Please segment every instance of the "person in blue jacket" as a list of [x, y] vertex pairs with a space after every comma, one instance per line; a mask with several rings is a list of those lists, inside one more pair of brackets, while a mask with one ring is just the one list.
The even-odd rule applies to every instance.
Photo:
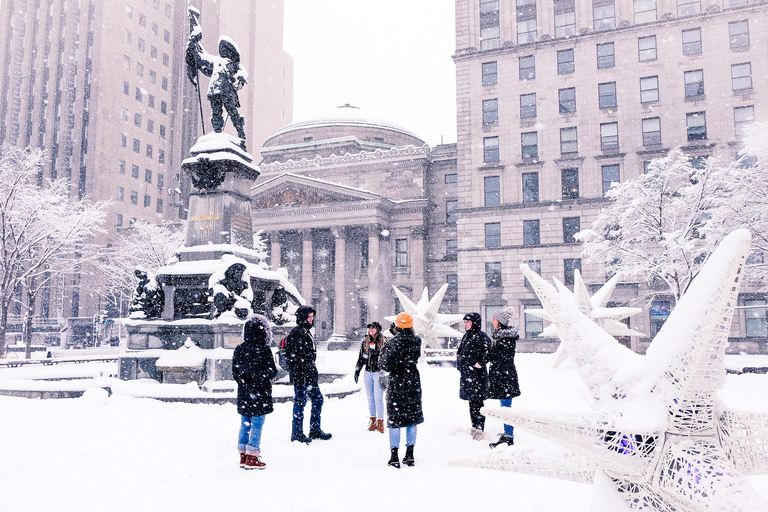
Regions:
[[489, 383], [487, 366], [491, 341], [487, 334], [481, 330], [482, 322], [481, 314], [472, 312], [464, 315], [465, 333], [457, 349], [457, 367], [460, 372], [460, 398], [469, 402], [469, 409], [472, 428], [471, 433], [473, 439], [479, 440], [483, 439], [485, 418], [480, 412], [488, 395]]

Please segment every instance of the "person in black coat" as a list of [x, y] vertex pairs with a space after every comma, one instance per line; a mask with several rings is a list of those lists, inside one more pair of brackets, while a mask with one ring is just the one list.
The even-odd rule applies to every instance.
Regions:
[[[324, 400], [318, 384], [318, 371], [316, 365], [316, 350], [313, 336], [310, 331], [314, 323], [315, 309], [309, 306], [300, 306], [295, 313], [297, 326], [292, 330], [287, 338], [285, 351], [288, 362], [290, 378], [294, 386], [295, 395], [294, 399], [291, 441], [297, 441], [309, 444], [314, 439], [327, 440], [332, 437], [330, 433], [326, 433], [321, 430], [321, 413]], [[304, 409], [308, 396], [312, 404], [311, 410], [309, 436], [304, 435], [303, 429], [304, 415]]]
[[368, 333], [362, 340], [354, 375], [355, 384], [359, 381], [359, 376], [364, 367], [364, 385], [368, 400], [369, 418], [368, 431], [377, 431], [384, 434], [383, 417], [384, 419], [383, 390], [380, 383], [381, 372], [379, 366], [379, 356], [385, 341], [381, 333], [382, 327], [378, 322], [372, 322], [367, 325]]
[[[514, 361], [516, 349], [516, 342], [519, 338], [518, 327], [511, 324], [514, 312], [512, 307], [495, 312], [492, 322], [494, 329], [492, 336], [492, 346], [490, 352], [489, 377], [490, 381], [489, 398], [499, 399], [502, 407], [511, 407], [512, 399], [521, 394], [518, 381], [518, 377]], [[514, 427], [504, 423], [504, 432], [495, 443], [489, 443], [492, 448], [501, 444], [514, 445]]]
[[272, 335], [268, 320], [263, 315], [252, 315], [246, 322], [243, 329], [243, 342], [235, 348], [232, 363], [232, 375], [238, 385], [237, 400], [237, 410], [241, 417], [241, 425], [238, 442], [238, 450], [240, 454], [240, 466], [248, 469], [264, 469], [266, 465], [260, 458], [260, 441], [265, 415], [273, 412], [272, 387], [271, 381], [277, 374], [270, 345], [272, 340]]
[[417, 432], [417, 425], [424, 421], [421, 399], [422, 391], [417, 364], [421, 354], [421, 340], [413, 331], [413, 317], [405, 311], [397, 315], [395, 322], [396, 336], [384, 344], [379, 361], [379, 367], [389, 373], [386, 391], [387, 416], [391, 453], [388, 465], [399, 468], [400, 464], [398, 453], [401, 428], [406, 428], [406, 452], [402, 462], [410, 467], [414, 465], [414, 448]]
[[482, 319], [479, 313], [469, 313], [464, 316], [465, 333], [457, 349], [457, 367], [460, 372], [460, 398], [469, 401], [469, 409], [472, 428], [471, 432], [474, 440], [481, 440], [483, 436], [485, 418], [480, 412], [488, 395], [489, 385], [487, 367], [491, 340], [481, 329]]

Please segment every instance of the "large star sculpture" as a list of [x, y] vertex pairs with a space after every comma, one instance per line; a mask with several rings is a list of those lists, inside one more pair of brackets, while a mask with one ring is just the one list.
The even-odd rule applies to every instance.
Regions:
[[[643, 311], [641, 308], [627, 307], [606, 307], [609, 299], [619, 281], [619, 274], [615, 275], [590, 297], [588, 290], [577, 268], [574, 272], [574, 288], [573, 292], [553, 276], [553, 280], [560, 293], [567, 299], [572, 301], [580, 312], [592, 320], [610, 335], [617, 336], [644, 336], [644, 334], [630, 328], [620, 320]], [[557, 350], [553, 366], [557, 368], [568, 356], [568, 352], [562, 341]], [[526, 309], [525, 313], [553, 322], [545, 309]], [[558, 337], [558, 332], [556, 323], [551, 323], [538, 336], [543, 337]]]
[[[439, 338], [461, 338], [464, 334], [450, 327], [450, 325], [462, 322], [463, 315], [457, 314], [442, 314], [438, 312], [448, 286], [447, 282], [429, 300], [428, 289], [424, 288], [421, 299], [415, 304], [397, 288], [393, 285], [394, 290], [402, 306], [414, 319], [414, 331], [422, 340], [422, 353], [424, 348], [443, 348]], [[391, 322], [395, 321], [396, 316], [389, 316], [384, 319]]]
[[754, 491], [745, 476], [768, 473], [768, 415], [734, 410], [716, 398], [725, 376], [724, 357], [744, 264], [751, 244], [747, 230], [738, 230], [726, 237], [710, 258], [653, 341], [645, 357], [635, 354], [620, 344], [526, 265], [520, 266], [554, 323], [592, 397], [591, 413], [568, 415], [556, 412], [525, 412], [517, 409], [483, 408], [483, 412], [565, 446], [564, 456], [547, 461], [517, 445], [506, 452], [510, 459], [486, 458], [456, 464], [529, 473], [595, 484], [597, 490], [592, 506], [612, 500], [611, 512], [617, 511], [616, 502], [626, 510], [677, 512], [727, 512], [768, 511], [768, 502]]

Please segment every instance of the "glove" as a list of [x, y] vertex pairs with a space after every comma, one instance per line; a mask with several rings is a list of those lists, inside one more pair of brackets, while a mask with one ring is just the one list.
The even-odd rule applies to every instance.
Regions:
[[359, 369], [355, 371], [354, 375], [354, 379], [355, 383], [358, 383], [360, 371]]

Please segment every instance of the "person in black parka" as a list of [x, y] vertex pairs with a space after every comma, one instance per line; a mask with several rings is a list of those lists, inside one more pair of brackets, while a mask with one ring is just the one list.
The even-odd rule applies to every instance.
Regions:
[[386, 391], [387, 425], [389, 432], [391, 455], [388, 465], [399, 468], [400, 464], [398, 453], [401, 428], [406, 428], [406, 453], [403, 459], [404, 465], [414, 466], [414, 448], [417, 432], [417, 425], [424, 422], [421, 398], [422, 393], [419, 372], [417, 366], [421, 353], [421, 340], [413, 331], [413, 318], [406, 311], [397, 315], [395, 322], [396, 336], [383, 345], [379, 361], [380, 368], [389, 373]]
[[[512, 399], [521, 394], [514, 360], [516, 349], [516, 342], [519, 338], [518, 327], [511, 324], [514, 312], [512, 307], [495, 312], [492, 322], [494, 329], [492, 336], [492, 346], [490, 352], [489, 377], [490, 381], [489, 398], [499, 399], [501, 407], [511, 407]], [[501, 444], [514, 445], [514, 427], [504, 423], [504, 432], [495, 443], [489, 443], [492, 448]]]
[[485, 418], [480, 412], [488, 395], [489, 383], [488, 379], [487, 366], [491, 341], [489, 337], [481, 330], [482, 319], [479, 313], [469, 313], [464, 316], [465, 333], [457, 349], [457, 367], [460, 372], [460, 398], [469, 401], [469, 409], [472, 426], [472, 439], [479, 440], [483, 438], [483, 434]]
[[237, 410], [241, 417], [241, 426], [239, 434], [238, 446], [241, 467], [248, 469], [264, 469], [266, 465], [260, 458], [260, 439], [265, 416], [273, 411], [272, 388], [271, 381], [277, 374], [271, 349], [272, 334], [267, 317], [253, 314], [246, 322], [243, 329], [243, 342], [235, 348], [232, 363], [232, 375], [238, 385], [237, 402]]

